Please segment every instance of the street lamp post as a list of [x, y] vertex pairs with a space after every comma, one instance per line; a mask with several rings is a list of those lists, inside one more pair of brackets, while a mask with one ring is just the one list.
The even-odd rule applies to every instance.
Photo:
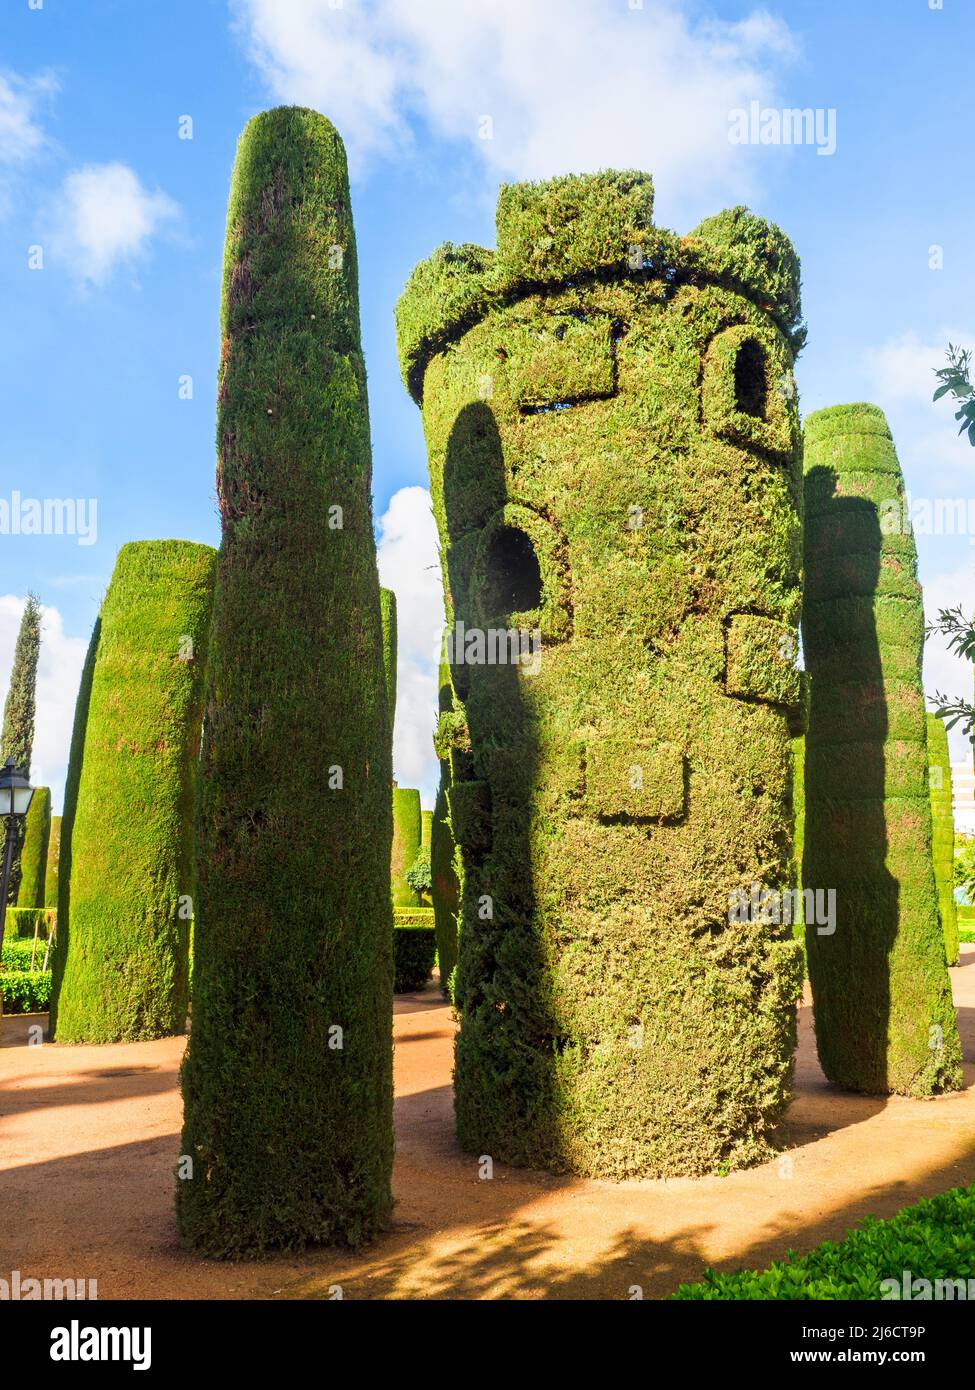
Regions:
[[3, 821], [5, 829], [2, 870], [0, 874], [0, 953], [2, 951], [10, 873], [19, 829], [28, 811], [34, 791], [25, 772], [16, 766], [12, 757], [8, 757], [0, 770], [0, 817]]

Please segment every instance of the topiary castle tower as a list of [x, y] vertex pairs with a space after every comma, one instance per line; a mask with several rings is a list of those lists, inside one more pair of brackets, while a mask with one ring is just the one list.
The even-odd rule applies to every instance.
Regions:
[[344, 146], [331, 122], [309, 109], [280, 107], [251, 119], [239, 141], [229, 201], [221, 322], [217, 481], [223, 535], [215, 594], [203, 755], [199, 903], [195, 927], [193, 1021], [183, 1079], [185, 1121], [177, 1185], [177, 1218], [184, 1242], [211, 1257], [239, 1258], [316, 1243], [359, 1245], [385, 1226], [391, 1209], [392, 1109], [391, 723], [386, 698], [381, 610], [371, 503], [371, 446], [358, 306], [358, 269]]
[[104, 601], [81, 682], [66, 786], [59, 879], [59, 904], [51, 1014], [52, 1035], [61, 1043], [106, 1042], [154, 1038], [184, 1031], [188, 1005], [188, 947], [195, 874], [193, 820], [215, 553], [210, 547], [183, 541], [145, 541], [122, 546]]
[[497, 212], [497, 251], [447, 244], [414, 271], [396, 314], [403, 376], [422, 413], [444, 565], [454, 702], [441, 716], [437, 752], [450, 759], [449, 814], [463, 860], [455, 1100], [461, 1146], [503, 1161], [612, 1178], [710, 1173], [766, 1159], [789, 1090], [802, 957], [786, 923], [734, 919], [729, 904], [753, 883], [784, 889], [790, 881], [790, 714], [800, 701], [796, 649], [801, 563], [799, 434], [791, 367], [801, 340], [798, 260], [783, 233], [739, 207], [709, 219], [684, 239], [653, 226], [651, 180], [641, 173], [611, 173], [502, 187]]
[[835, 930], [826, 933], [807, 920], [807, 952], [819, 1057], [826, 1076], [843, 1087], [872, 1094], [928, 1095], [960, 1086], [960, 1048], [947, 973], [931, 850], [932, 829], [924, 703], [921, 680], [924, 620], [913, 533], [903, 525], [903, 479], [886, 418], [876, 406], [855, 403], [816, 412], [805, 423], [805, 589], [802, 642], [812, 693], [805, 749], [805, 825], [803, 875], [806, 887], [836, 890]]

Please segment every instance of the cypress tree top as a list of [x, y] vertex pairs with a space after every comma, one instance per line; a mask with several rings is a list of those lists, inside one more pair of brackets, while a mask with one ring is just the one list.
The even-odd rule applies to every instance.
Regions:
[[0, 751], [3, 760], [11, 756], [29, 778], [30, 773], [35, 719], [36, 679], [40, 645], [40, 605], [34, 593], [28, 593], [15, 648], [10, 684], [5, 704]]

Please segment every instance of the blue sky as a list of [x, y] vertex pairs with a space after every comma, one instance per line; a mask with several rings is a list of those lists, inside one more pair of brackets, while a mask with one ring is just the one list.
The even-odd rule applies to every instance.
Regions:
[[[79, 546], [75, 537], [0, 535], [0, 699], [23, 597], [33, 587], [48, 609], [35, 771], [60, 797], [79, 663], [118, 549], [126, 540], [176, 536], [218, 544], [213, 449], [219, 279], [227, 188], [237, 135], [251, 114], [284, 100], [316, 106], [334, 120], [349, 144], [374, 445], [374, 488], [382, 576], [400, 596], [401, 666], [395, 764], [401, 785], [420, 785], [430, 806], [437, 774], [430, 747], [438, 578], [419, 416], [401, 385], [394, 352], [393, 306], [412, 266], [445, 239], [493, 244], [493, 206], [499, 181], [616, 166], [647, 168], [657, 180], [657, 221], [683, 232], [720, 207], [743, 201], [787, 230], [801, 255], [809, 342], [797, 369], [803, 413], [843, 400], [872, 399], [887, 409], [911, 492], [918, 498], [975, 498], [975, 450], [956, 441], [949, 407], [930, 405], [931, 374], [949, 337], [975, 345], [975, 292], [970, 253], [973, 210], [966, 158], [975, 18], [969, 0], [868, 0], [856, 5], [809, 0], [766, 5], [609, 0], [169, 0], [162, 6], [140, 0], [5, 0], [0, 25], [0, 366], [5, 388], [0, 454], [0, 496], [96, 498], [97, 543]], [[836, 151], [730, 144], [728, 113], [757, 99], [763, 108], [808, 107], [835, 111]], [[973, 601], [975, 558], [970, 536], [917, 535], [928, 605]], [[926, 685], [963, 691], [972, 675], [935, 649], [926, 660]], [[931, 246], [943, 247], [943, 269], [930, 269]], [[192, 377], [193, 399], [180, 399], [180, 378]], [[41, 247], [44, 268], [30, 269], [31, 247]], [[178, 138], [183, 116], [192, 117], [192, 139]]]

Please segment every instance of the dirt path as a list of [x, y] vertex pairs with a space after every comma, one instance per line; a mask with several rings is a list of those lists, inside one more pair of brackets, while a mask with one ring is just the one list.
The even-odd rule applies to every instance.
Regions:
[[436, 990], [398, 998], [395, 1010], [397, 1155], [393, 1182], [397, 1201], [394, 1230], [364, 1256], [324, 1252], [254, 1265], [206, 1263], [180, 1250], [172, 1221], [172, 1175], [180, 1126], [178, 1067], [184, 1040], [100, 1047], [28, 1046], [28, 1027], [38, 1019], [7, 1018], [0, 1028], [0, 1275], [96, 1278], [100, 1298], [326, 1298], [339, 1285], [344, 1297], [555, 1297], [626, 1298], [637, 1284], [648, 1298], [662, 1296], [709, 1264], [722, 1268], [753, 1266], [840, 1235], [863, 1214], [890, 1215], [912, 1200], [975, 1179], [975, 950], [968, 945], [952, 975], [966, 1058], [966, 1091], [933, 1101], [875, 1100], [838, 1093], [826, 1084], [816, 1062], [809, 1007], [801, 1012], [796, 1094], [787, 1116], [788, 1155], [766, 1166], [720, 1178], [615, 1184], [561, 1179], [496, 1166], [493, 1180], [479, 1181], [475, 1158], [460, 1153], [453, 1139], [450, 1083], [453, 1023]]

